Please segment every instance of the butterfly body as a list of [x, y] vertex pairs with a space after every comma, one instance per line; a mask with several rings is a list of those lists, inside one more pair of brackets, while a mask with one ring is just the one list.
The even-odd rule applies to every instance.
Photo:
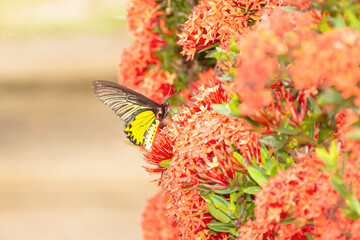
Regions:
[[95, 94], [104, 104], [108, 106], [124, 121], [125, 125], [124, 131], [130, 141], [136, 145], [141, 146], [144, 144], [146, 149], [150, 149], [156, 132], [161, 121], [162, 121], [168, 116], [168, 103], [163, 104], [159, 104], [143, 95], [121, 85], [107, 81], [93, 81], [91, 84]]

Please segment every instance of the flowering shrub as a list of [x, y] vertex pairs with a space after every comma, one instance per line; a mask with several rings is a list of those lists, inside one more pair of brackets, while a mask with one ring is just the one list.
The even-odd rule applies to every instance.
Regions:
[[360, 4], [353, 0], [335, 1], [281, 0], [202, 0], [198, 1], [164, 0], [130, 0], [127, 14], [129, 31], [135, 39], [123, 52], [119, 66], [119, 83], [142, 93], [160, 103], [168, 95], [184, 90], [170, 102], [175, 113], [157, 133], [151, 150], [145, 153], [146, 171], [158, 175], [159, 192], [149, 200], [144, 210], [141, 223], [145, 240], [196, 239], [360, 239], [360, 12]]

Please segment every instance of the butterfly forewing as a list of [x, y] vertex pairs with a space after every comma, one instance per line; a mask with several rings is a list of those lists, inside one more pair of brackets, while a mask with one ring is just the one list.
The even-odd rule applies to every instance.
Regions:
[[[103, 103], [111, 108], [125, 123], [125, 133], [127, 134], [127, 138], [133, 143], [137, 145], [143, 145], [145, 140], [145, 145], [146, 149], [150, 149], [152, 143], [159, 124], [167, 114], [167, 108], [164, 104], [160, 105], [148, 98], [132, 90], [115, 83], [106, 81], [93, 81], [91, 84], [95, 94]], [[157, 114], [161, 112], [161, 115]]]

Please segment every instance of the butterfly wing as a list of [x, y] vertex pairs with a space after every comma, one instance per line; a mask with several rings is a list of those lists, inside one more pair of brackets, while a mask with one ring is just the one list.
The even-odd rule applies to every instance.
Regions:
[[161, 108], [161, 106], [155, 102], [148, 98], [132, 90], [118, 84], [112, 82], [106, 81], [95, 81], [91, 83], [91, 84], [95, 94], [99, 99], [101, 101], [112, 109], [126, 124], [130, 124], [133, 120], [135, 116], [144, 111], [148, 110], [152, 111], [156, 114]]
[[127, 134], [127, 138], [133, 143], [140, 146], [144, 144], [147, 149], [150, 149], [155, 134], [160, 122], [157, 118], [157, 112], [166, 110], [160, 105], [148, 98], [132, 90], [115, 83], [106, 81], [93, 81], [91, 84], [95, 94], [103, 103], [111, 108], [125, 123], [125, 133]]

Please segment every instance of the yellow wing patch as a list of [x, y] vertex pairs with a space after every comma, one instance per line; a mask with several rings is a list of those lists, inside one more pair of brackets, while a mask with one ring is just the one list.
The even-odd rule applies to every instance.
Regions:
[[145, 135], [154, 122], [156, 118], [156, 116], [153, 111], [149, 110], [147, 110], [136, 115], [132, 122], [129, 125], [125, 124], [126, 127], [124, 131], [127, 135], [127, 138], [133, 143], [140, 146], [144, 144]]

